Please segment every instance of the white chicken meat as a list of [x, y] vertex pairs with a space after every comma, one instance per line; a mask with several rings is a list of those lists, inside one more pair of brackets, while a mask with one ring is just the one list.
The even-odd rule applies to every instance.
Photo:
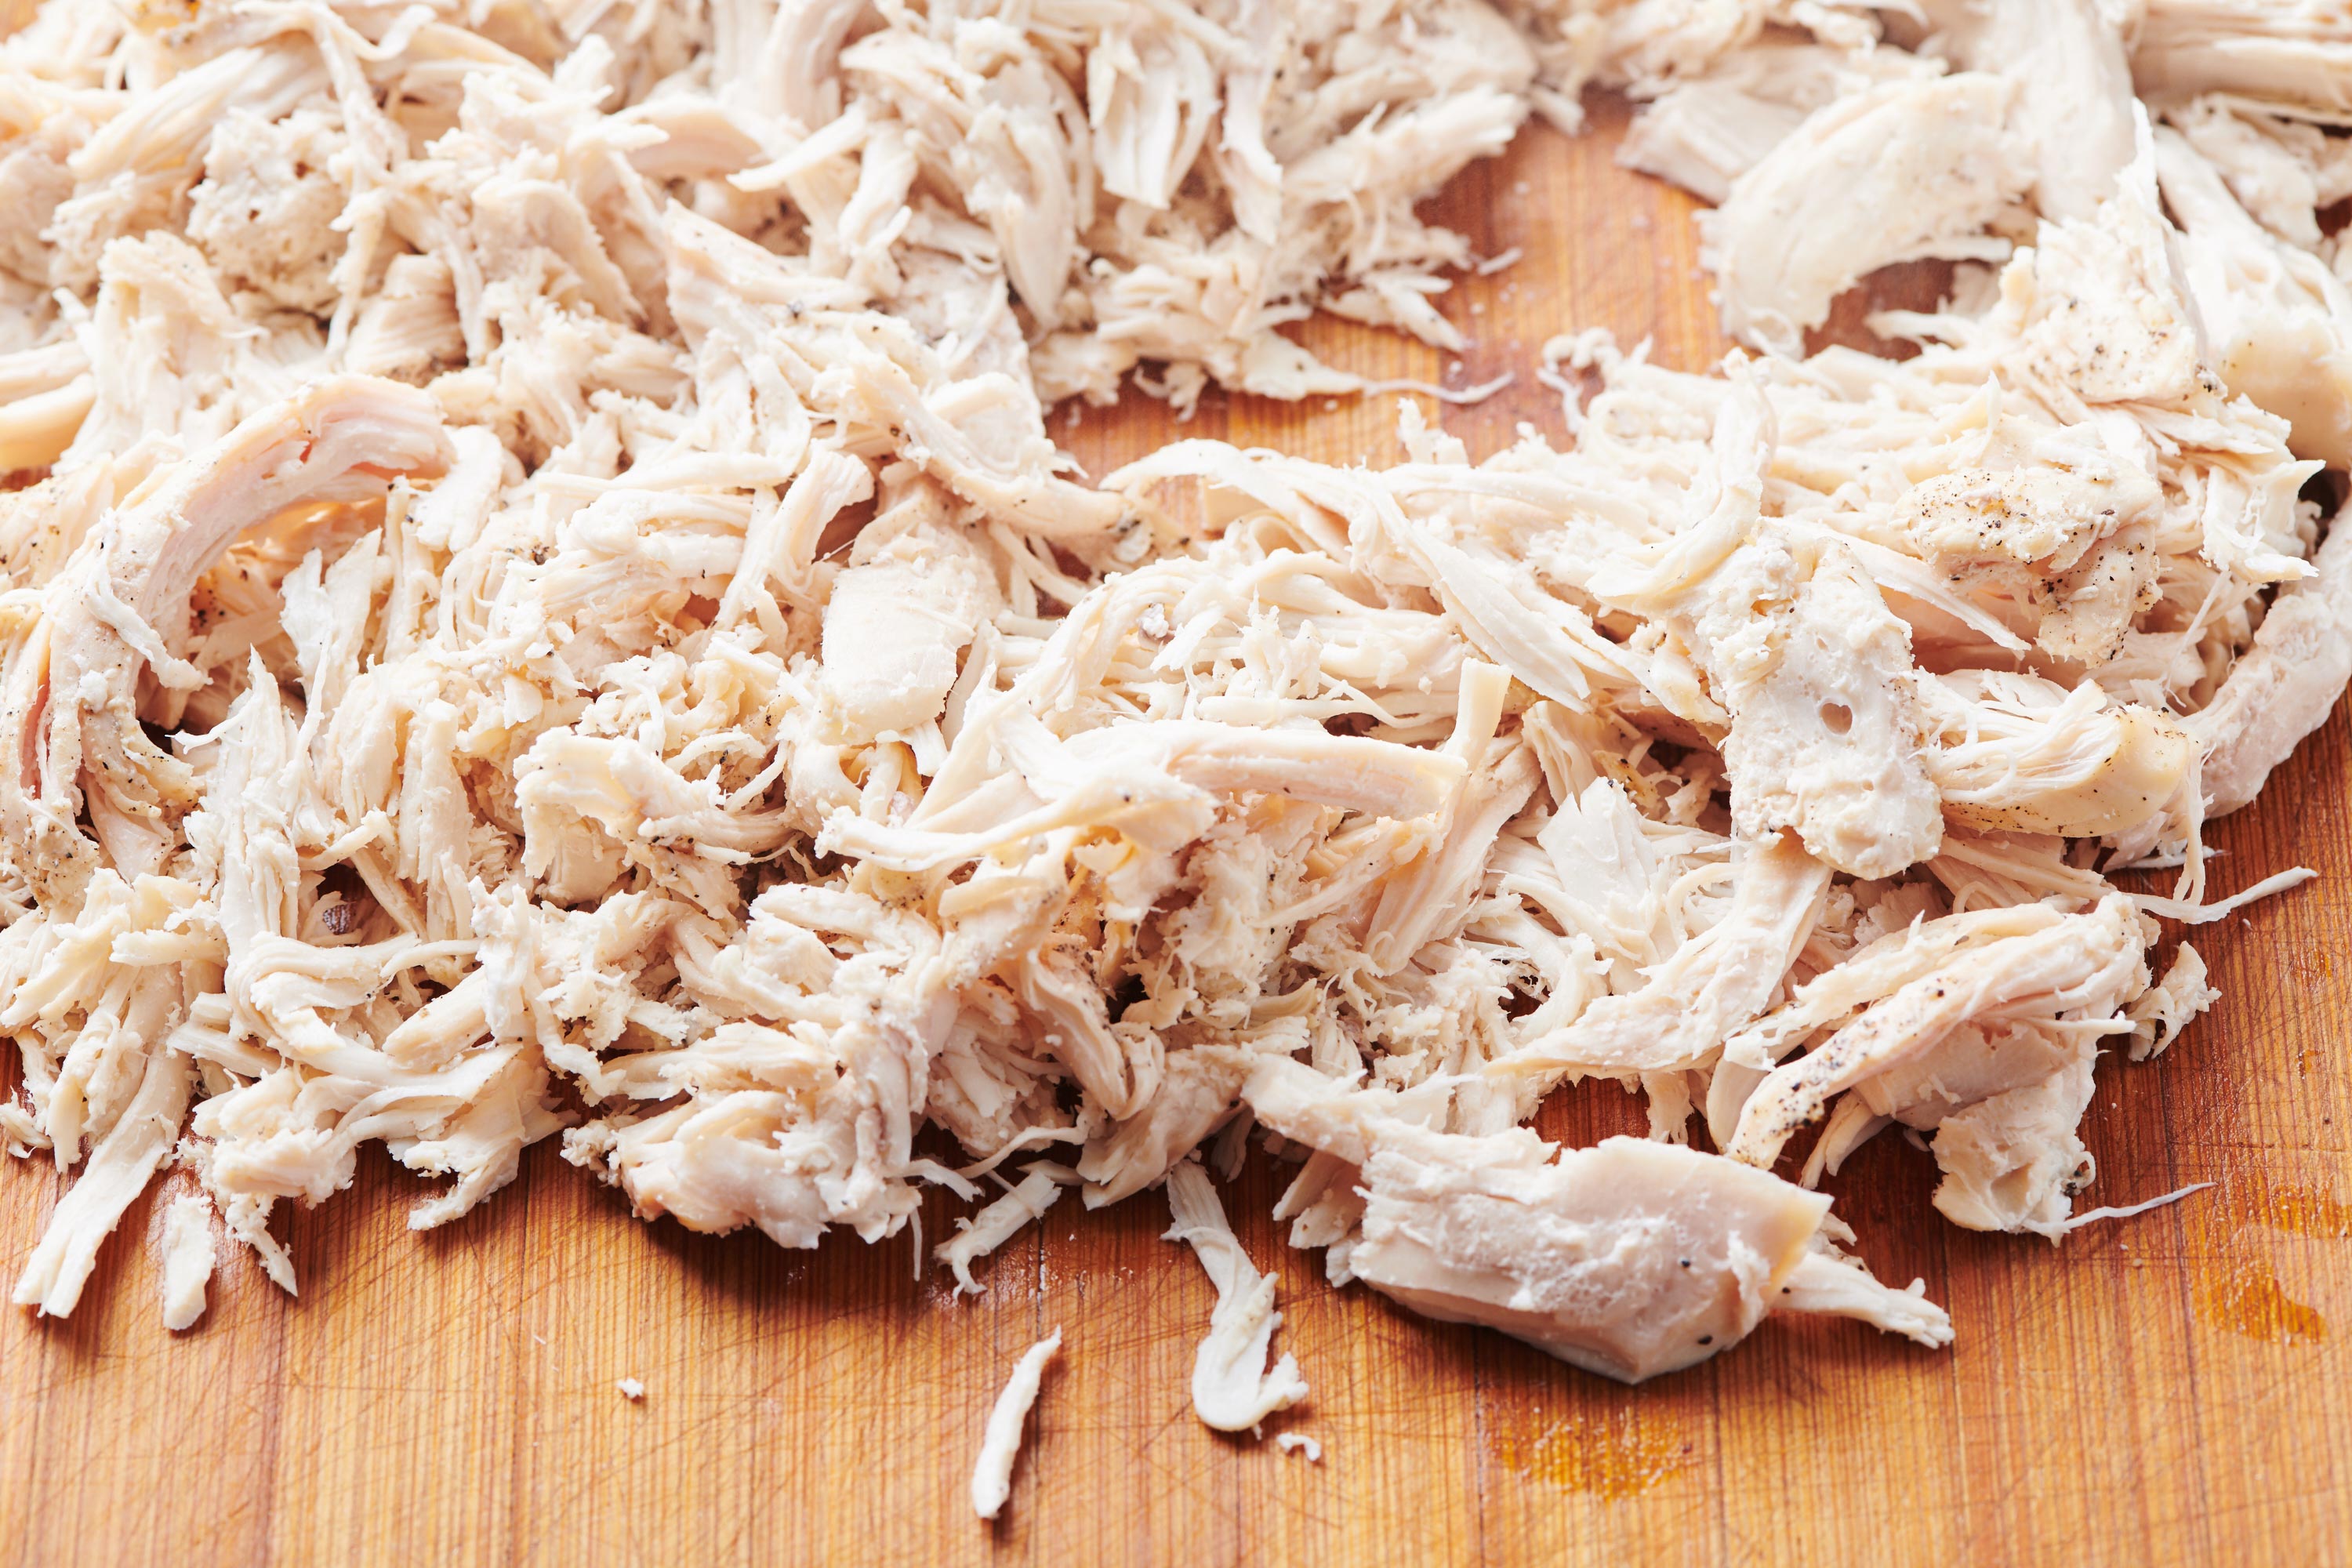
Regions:
[[[977, 1211], [935, 1254], [958, 1280], [1073, 1186], [1094, 1206], [1160, 1186], [1217, 1289], [1192, 1394], [1210, 1425], [1247, 1431], [1307, 1392], [1211, 1178], [1262, 1128], [1307, 1155], [1277, 1213], [1328, 1274], [1628, 1380], [1692, 1365], [1787, 1308], [1946, 1343], [1942, 1310], [1864, 1268], [1815, 1184], [1887, 1127], [1927, 1140], [1952, 1222], [2058, 1237], [2094, 1169], [2080, 1131], [2102, 1048], [2164, 1049], [2214, 995], [2193, 950], [2150, 981], [2157, 917], [2208, 917], [2203, 823], [2250, 804], [2352, 676], [2352, 542], [2331, 521], [2352, 447], [2344, 247], [2320, 214], [2351, 192], [2352, 36], [2326, 6], [2148, 0], [2135, 30], [2090, 0], [1926, 4], [990, 0], [580, 6], [562, 29], [505, 29], [488, 10], [297, 0], [107, 9], [52, 0], [0, 45], [0, 1026], [20, 1065], [0, 1135], [71, 1173], [15, 1299], [71, 1311], [110, 1232], [167, 1165], [287, 1290], [298, 1275], [271, 1213], [340, 1191], [371, 1142], [435, 1185], [410, 1223], [449, 1224], [496, 1194], [543, 1138], [653, 1218], [813, 1247], [832, 1228], [895, 1237], [939, 1185]], [[1759, 354], [1693, 373], [1566, 331], [1546, 359], [1583, 374], [1557, 441], [1534, 431], [1481, 463], [1410, 405], [1385, 467], [1175, 441], [1096, 481], [1054, 446], [1045, 415], [1067, 397], [1349, 395], [1380, 385], [1286, 333], [1318, 310], [1464, 347], [1437, 302], [1470, 246], [1415, 206], [1536, 114], [1572, 129], [1589, 84], [1647, 104], [1623, 156], [1697, 190], [1726, 324]], [[1873, 318], [1906, 358], [1804, 342], [1868, 273], [1921, 256], [1959, 262], [1940, 308]], [[1597, 1077], [1644, 1095], [1652, 1137], [1561, 1151], [1523, 1127], [1555, 1087]], [[201, 1310], [204, 1215], [171, 1211], [165, 1321]], [[1000, 1505], [1036, 1356], [992, 1429], [975, 1506]], [[1019, 1154], [1026, 1171], [992, 1201], [975, 1181]], [[918, 1152], [936, 1127], [973, 1163]]]

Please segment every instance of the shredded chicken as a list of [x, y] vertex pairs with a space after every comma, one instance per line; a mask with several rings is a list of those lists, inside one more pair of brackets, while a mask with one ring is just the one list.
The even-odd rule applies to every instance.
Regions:
[[2210, 1182], [2192, 1184], [2150, 1199], [2128, 1205], [2103, 1207], [2076, 1214], [2065, 1223], [2069, 1231], [2105, 1220], [2131, 1217], [2167, 1206], [2215, 1185]]
[[163, 1321], [166, 1330], [178, 1331], [192, 1327], [205, 1311], [206, 1289], [215, 1264], [215, 1248], [212, 1232], [213, 1210], [210, 1201], [200, 1193], [176, 1197], [166, 1211], [161, 1244], [162, 1262]]
[[1937, 257], [1999, 260], [2008, 247], [1978, 237], [2031, 183], [2032, 167], [2006, 128], [2011, 89], [2002, 78], [1984, 71], [1896, 80], [1836, 99], [1819, 109], [1730, 185], [1721, 205], [1702, 216], [1708, 261], [1719, 279], [1725, 327], [1733, 335], [1776, 351], [1795, 352], [1804, 330], [1822, 325], [1833, 300], [1868, 273], [1896, 262]]
[[1269, 1342], [1283, 1316], [1274, 1306], [1276, 1278], [1257, 1272], [1230, 1228], [1206, 1171], [1188, 1161], [1167, 1173], [1166, 1188], [1173, 1223], [1167, 1237], [1190, 1244], [1216, 1289], [1217, 1300], [1209, 1331], [1198, 1350], [1192, 1379], [1192, 1400], [1196, 1414], [1210, 1427], [1227, 1432], [1255, 1430], [1268, 1415], [1297, 1404], [1308, 1391], [1293, 1357], [1286, 1353], [1268, 1365]]
[[1377, 1091], [1345, 1089], [1302, 1065], [1272, 1059], [1252, 1079], [1248, 1103], [1268, 1127], [1360, 1169], [1364, 1204], [1348, 1264], [1354, 1275], [1426, 1316], [1493, 1325], [1577, 1365], [1631, 1382], [1695, 1363], [1748, 1333], [1775, 1305], [1866, 1318], [1933, 1345], [1948, 1342], [1951, 1331], [1940, 1310], [1861, 1275], [1852, 1293], [1822, 1300], [1789, 1290], [1828, 1214], [1828, 1201], [1738, 1163], [1656, 1142], [1614, 1137], [1591, 1149], [1561, 1152], [1522, 1128], [1475, 1136], [1433, 1131], [1389, 1112]]
[[1024, 1425], [1039, 1394], [1044, 1370], [1061, 1347], [1062, 1332], [1059, 1328], [1024, 1352], [991, 1409], [981, 1449], [976, 1458], [970, 1492], [973, 1510], [983, 1520], [995, 1520], [1010, 1497], [1011, 1477], [1022, 1445]]
[[[1213, 1181], [1268, 1134], [1305, 1158], [1276, 1213], [1327, 1275], [1632, 1381], [1717, 1354], [1781, 1310], [1850, 1316], [1932, 1347], [1953, 1333], [1940, 1307], [1873, 1277], [1818, 1184], [1889, 1127], [1928, 1147], [1952, 1223], [2062, 1237], [2095, 1172], [2080, 1132], [2103, 1048], [2156, 1055], [2214, 995], [2193, 949], [2150, 979], [2159, 921], [2206, 921], [2305, 872], [2208, 899], [2204, 823], [2249, 805], [2352, 678], [2352, 530], [2330, 526], [2352, 455], [2352, 258], [2328, 211], [2352, 195], [2352, 30], [2330, 6], [2231, 0], [1730, 0], [1704, 5], [1488, 0], [943, 0], [392, 7], [364, 0], [231, 0], [120, 8], [52, 0], [0, 45], [0, 1026], [20, 1065], [0, 1136], [71, 1174], [14, 1297], [70, 1312], [110, 1231], [169, 1164], [202, 1185], [165, 1222], [165, 1321], [201, 1311], [210, 1218], [291, 1292], [276, 1207], [331, 1198], [372, 1142], [435, 1186], [410, 1212], [418, 1229], [470, 1214], [548, 1137], [648, 1218], [812, 1248], [833, 1228], [897, 1237], [935, 1185], [976, 1209], [931, 1257], [972, 1291], [975, 1266], [1075, 1186], [1090, 1208], [1158, 1187], [1217, 1289], [1192, 1384], [1204, 1422], [1247, 1432], [1307, 1392]], [[1621, 155], [1697, 192], [1724, 324], [1748, 349], [1693, 373], [1567, 324], [1545, 354], [1565, 425], [1478, 462], [1411, 404], [1385, 467], [1176, 440], [1097, 480], [1055, 447], [1045, 415], [1062, 400], [1375, 391], [1283, 331], [1318, 310], [1464, 347], [1436, 302], [1470, 248], [1415, 205], [1536, 114], [1574, 130], [1590, 85], [1644, 105]], [[1955, 264], [1939, 308], [1871, 318], [1903, 357], [1806, 343], [1869, 272], [1929, 256]], [[1595, 1078], [1643, 1095], [1651, 1136], [1562, 1150], [1524, 1127], [1549, 1093]], [[972, 1497], [992, 1517], [1051, 1340], [1030, 1352], [992, 1417]]]
[[2160, 1054], [2175, 1041], [2186, 1026], [2221, 997], [2221, 992], [2209, 984], [2207, 965], [2193, 946], [2184, 941], [2178, 948], [2173, 961], [2161, 978], [2132, 1004], [2126, 1014], [2133, 1022], [2130, 1058], [2138, 1062]]
[[1028, 1224], [1040, 1219], [1066, 1190], [1055, 1173], [1034, 1168], [1022, 1181], [968, 1220], [959, 1221], [960, 1234], [933, 1249], [935, 1257], [951, 1268], [957, 1278], [959, 1293], [979, 1293], [983, 1288], [971, 1277], [971, 1264], [1001, 1247]]

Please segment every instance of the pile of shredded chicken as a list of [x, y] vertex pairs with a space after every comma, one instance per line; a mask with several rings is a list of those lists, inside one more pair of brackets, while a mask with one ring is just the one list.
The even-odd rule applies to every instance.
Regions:
[[[1297, 1172], [1276, 1213], [1329, 1274], [1631, 1381], [1706, 1359], [1779, 1310], [1841, 1314], [1940, 1345], [1942, 1310], [1868, 1273], [1816, 1184], [1869, 1138], [1898, 1126], [1935, 1161], [1950, 1223], [2058, 1237], [2094, 1171], [2079, 1132], [2101, 1050], [2160, 1051], [2214, 995], [2187, 942], [2152, 970], [2160, 921], [2210, 919], [2201, 824], [2250, 803], [2352, 672], [2352, 533], [2322, 519], [2352, 447], [2352, 253], [2320, 219], [2352, 186], [2352, 26], [2332, 5], [2093, 0], [52, 0], [0, 47], [0, 458], [1, 1025], [21, 1068], [0, 1131], [74, 1174], [14, 1293], [65, 1314], [127, 1206], [169, 1166], [191, 1173], [163, 1230], [167, 1322], [201, 1312], [215, 1223], [294, 1289], [272, 1211], [345, 1187], [366, 1142], [444, 1184], [412, 1211], [421, 1229], [469, 1213], [545, 1138], [651, 1217], [808, 1248], [836, 1226], [876, 1242], [908, 1227], [927, 1184], [974, 1203], [937, 1258], [960, 1281], [1072, 1187], [1093, 1207], [1160, 1185], [1219, 1297], [1193, 1376], [1202, 1419], [1245, 1431], [1304, 1397], [1313, 1369], [1275, 1353], [1276, 1280], [1234, 1238], [1216, 1187], [1254, 1131]], [[1697, 192], [1724, 321], [1752, 350], [1696, 375], [1572, 332], [1549, 351], [1568, 424], [1479, 463], [1408, 407], [1398, 465], [1353, 468], [1187, 439], [1090, 484], [1045, 433], [1057, 399], [1372, 392], [1279, 330], [1318, 310], [1459, 344], [1434, 301], [1471, 251], [1414, 205], [1538, 112], [1571, 128], [1589, 83], [1642, 100], [1623, 158]], [[1805, 348], [1837, 298], [1880, 267], [1926, 257], [1956, 264], [1944, 308], [1874, 321], [1909, 357]], [[1524, 1126], [1555, 1087], [1594, 1078], [1645, 1095], [1651, 1135], [1563, 1151]], [[1045, 1350], [1008, 1404], [976, 1495], [997, 1502]]]

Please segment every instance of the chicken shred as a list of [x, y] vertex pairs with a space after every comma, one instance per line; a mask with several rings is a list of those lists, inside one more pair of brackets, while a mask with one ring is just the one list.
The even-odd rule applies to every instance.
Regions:
[[1197, 1163], [1186, 1162], [1168, 1172], [1165, 1184], [1173, 1222], [1167, 1239], [1190, 1244], [1218, 1294], [1209, 1332], [1198, 1349], [1192, 1386], [1194, 1412], [1209, 1426], [1225, 1432], [1255, 1431], [1267, 1416], [1299, 1403], [1308, 1390], [1289, 1353], [1268, 1364], [1270, 1339], [1284, 1319], [1274, 1304], [1277, 1278], [1257, 1272], [1229, 1226], [1207, 1173]]
[[[368, 1144], [434, 1184], [409, 1224], [449, 1225], [495, 1195], [542, 1139], [654, 1218], [810, 1248], [835, 1226], [878, 1243], [1012, 1157], [1054, 1149], [930, 1255], [958, 1281], [1075, 1185], [1091, 1208], [1158, 1186], [1218, 1292], [1192, 1391], [1209, 1426], [1246, 1432], [1307, 1394], [1274, 1303], [1212, 1183], [1258, 1136], [1305, 1157], [1274, 1215], [1328, 1275], [1630, 1381], [1704, 1361], [1782, 1310], [1850, 1316], [1932, 1347], [1953, 1334], [1940, 1307], [1872, 1276], [1818, 1184], [1887, 1128], [1929, 1148], [1950, 1222], [2060, 1238], [2096, 1173], [2080, 1133], [2103, 1049], [2157, 1056], [2216, 995], [2193, 948], [2151, 979], [2159, 920], [2207, 921], [2205, 824], [2252, 804], [2352, 679], [2352, 529], [2334, 525], [2352, 454], [2352, 247], [2322, 216], [2352, 193], [2352, 29], [2334, 7], [2236, 0], [1724, 0], [1708, 5], [1558, 0], [917, 0], [401, 7], [365, 0], [198, 0], [167, 7], [47, 2], [0, 44], [0, 1026], [19, 1065], [0, 1138], [72, 1177], [13, 1289], [20, 1305], [71, 1312], [111, 1231], [168, 1166], [200, 1184], [163, 1222], [165, 1322], [202, 1312], [213, 1219], [289, 1293], [299, 1268], [271, 1217], [347, 1187]], [[1318, 310], [1463, 351], [1441, 298], [1472, 249], [1416, 206], [1538, 116], [1574, 132], [1590, 88], [1641, 105], [1620, 157], [1696, 192], [1731, 356], [1681, 371], [1569, 321], [1544, 353], [1564, 425], [1480, 460], [1409, 403], [1383, 467], [1175, 440], [1096, 480], [1055, 446], [1046, 416], [1071, 398], [1331, 397], [1382, 388], [1286, 332]], [[1953, 264], [1938, 307], [1870, 318], [1903, 357], [1820, 342], [1837, 301], [1879, 268], [1925, 257]], [[1524, 1126], [1555, 1089], [1594, 1078], [1643, 1095], [1651, 1135], [1561, 1150]], [[971, 1496], [993, 1518], [1053, 1336], [1024, 1356], [991, 1420]]]
[[1059, 1327], [1024, 1352], [991, 1408], [971, 1483], [970, 1498], [976, 1515], [984, 1520], [995, 1521], [1009, 1498], [1012, 1474], [1020, 1451], [1026, 1420], [1038, 1396], [1045, 1366], [1060, 1350], [1063, 1336]]
[[205, 1291], [215, 1265], [216, 1252], [212, 1232], [213, 1210], [210, 1201], [200, 1193], [177, 1196], [166, 1211], [161, 1243], [163, 1260], [163, 1319], [165, 1329], [177, 1331], [193, 1326], [205, 1310]]
[[957, 1278], [959, 1293], [980, 1293], [983, 1288], [971, 1277], [972, 1263], [995, 1252], [1028, 1224], [1042, 1220], [1045, 1212], [1058, 1200], [1066, 1187], [1055, 1173], [1033, 1168], [1022, 1180], [969, 1220], [960, 1221], [959, 1235], [933, 1249], [935, 1257], [951, 1268]]

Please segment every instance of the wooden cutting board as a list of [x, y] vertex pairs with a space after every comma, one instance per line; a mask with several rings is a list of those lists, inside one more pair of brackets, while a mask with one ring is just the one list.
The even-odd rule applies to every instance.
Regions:
[[[1927, 1208], [1932, 1163], [1894, 1137], [1874, 1142], [1831, 1186], [1882, 1278], [1922, 1277], [1959, 1328], [1955, 1348], [1932, 1353], [1844, 1321], [1774, 1321], [1718, 1361], [1633, 1391], [1579, 1373], [1499, 1336], [1416, 1320], [1360, 1289], [1335, 1293], [1265, 1218], [1280, 1178], [1259, 1158], [1227, 1198], [1252, 1256], [1284, 1273], [1284, 1333], [1314, 1392], [1288, 1426], [1321, 1441], [1321, 1463], [1207, 1432], [1190, 1414], [1186, 1380], [1213, 1296], [1151, 1194], [1100, 1215], [1066, 1205], [998, 1256], [978, 1300], [914, 1279], [915, 1243], [833, 1241], [812, 1256], [642, 1224], [541, 1144], [513, 1187], [452, 1230], [412, 1237], [403, 1222], [420, 1184], [373, 1155], [350, 1193], [286, 1226], [304, 1294], [285, 1299], [243, 1258], [226, 1264], [202, 1326], [175, 1339], [158, 1323], [155, 1202], [134, 1207], [69, 1321], [0, 1314], [0, 1559], [19, 1563], [437, 1563], [1506, 1562], [2318, 1563], [2352, 1554], [2352, 1070], [2345, 1061], [2352, 995], [2352, 811], [2341, 709], [2248, 812], [2217, 828], [2221, 890], [2300, 861], [2324, 878], [2200, 936], [2225, 999], [2157, 1064], [2104, 1063], [2087, 1134], [2100, 1170], [2085, 1204], [2126, 1205], [2200, 1180], [2218, 1185], [2176, 1206], [2051, 1244], [1956, 1231]], [[1454, 384], [1516, 371], [1517, 386], [1446, 421], [1484, 456], [1524, 421], [1558, 435], [1558, 404], [1528, 375], [1546, 336], [1597, 324], [1686, 367], [1720, 353], [1685, 198], [1612, 166], [1622, 110], [1601, 106], [1600, 133], [1573, 142], [1538, 129], [1433, 205], [1489, 255], [1525, 247], [1517, 266], [1463, 283], [1445, 306], [1476, 341]], [[1055, 432], [1096, 471], [1181, 433], [1348, 460], [1393, 456], [1389, 401], [1286, 406], [1212, 399], [1183, 426], [1155, 404], [1055, 420]], [[1055, 1324], [1065, 1330], [1001, 1525], [978, 1523], [964, 1499], [986, 1409], [1019, 1352]], [[58, 1194], [57, 1177], [31, 1163], [0, 1178], [0, 1261], [12, 1279]], [[1382, 374], [1438, 375], [1445, 358], [1382, 335], [1318, 322], [1307, 336], [1337, 362]], [[1545, 1131], [1580, 1142], [1640, 1127], [1637, 1102], [1605, 1085], [1548, 1109]], [[923, 1233], [937, 1240], [957, 1206], [932, 1202]]]

